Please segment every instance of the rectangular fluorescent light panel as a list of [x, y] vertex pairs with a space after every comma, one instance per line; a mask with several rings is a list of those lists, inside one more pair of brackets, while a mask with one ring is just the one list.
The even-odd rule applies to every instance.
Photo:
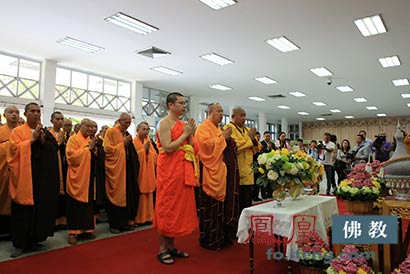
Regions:
[[297, 112], [297, 114], [305, 116], [310, 114], [306, 112], [305, 112]]
[[266, 101], [266, 99], [259, 97], [253, 96], [255, 97], [248, 97], [248, 99], [253, 100], [259, 102]]
[[213, 53], [210, 54], [208, 54], [200, 56], [200, 57], [218, 65], [225, 65], [233, 63], [234, 62], [220, 55]]
[[379, 117], [383, 117], [388, 116], [384, 113], [380, 113], [376, 115]]
[[219, 84], [212, 84], [214, 85], [209, 85], [209, 87], [215, 89], [224, 91], [231, 90], [232, 88]]
[[339, 91], [344, 92], [351, 92], [354, 90], [349, 86], [339, 86], [337, 87], [336, 87]]
[[264, 77], [259, 77], [254, 79], [262, 83], [267, 84], [274, 84], [278, 82], [266, 76], [262, 76]]
[[313, 102], [314, 105], [319, 106], [326, 106], [326, 104], [322, 102]]
[[75, 48], [92, 53], [98, 52], [99, 51], [104, 50], [104, 48], [79, 40], [69, 37], [65, 37], [63, 38], [56, 41], [56, 42], [61, 44]]
[[182, 74], [183, 73], [172, 69], [160, 66], [157, 66], [150, 69], [152, 70], [169, 75], [175, 76], [176, 75]]
[[322, 121], [326, 119], [322, 117], [318, 117], [320, 118], [316, 118], [316, 120]]
[[398, 56], [393, 56], [389, 57], [379, 58], [379, 61], [383, 68], [398, 66], [402, 65], [401, 64], [399, 59]]
[[286, 109], [290, 109], [290, 107], [284, 105], [281, 105], [277, 106], [278, 108], [286, 110]]
[[218, 9], [224, 8], [235, 4], [238, 2], [235, 0], [201, 0], [199, 1], [205, 4], [211, 8], [215, 10], [220, 10]]
[[267, 40], [266, 41], [267, 43], [278, 50], [282, 52], [288, 52], [293, 51], [301, 49], [292, 42], [285, 37], [283, 36], [281, 37], [275, 38]]
[[397, 87], [400, 86], [404, 86], [409, 85], [409, 81], [406, 77], [405, 79], [400, 79], [392, 80], [392, 83], [395, 84], [393, 85]]
[[335, 113], [339, 113], [342, 111], [338, 109], [331, 109], [330, 112]]
[[289, 92], [289, 94], [294, 96], [297, 97], [304, 97], [307, 95], [301, 92]]
[[410, 94], [408, 93], [406, 94], [401, 94], [402, 98], [406, 98], [404, 99], [410, 98]]
[[328, 69], [324, 67], [322, 67], [318, 68], [311, 69], [309, 70], [318, 76], [321, 77], [332, 76], [333, 74]]
[[367, 99], [365, 98], [354, 98], [354, 101], [361, 103], [362, 102], [367, 102]]
[[379, 109], [375, 106], [370, 106], [365, 108], [368, 110], [375, 110]]
[[353, 119], [355, 117], [353, 116], [345, 116], [346, 119]]
[[374, 16], [358, 19], [353, 21], [363, 36], [367, 37], [368, 36], [375, 35], [387, 32], [386, 28], [382, 20], [380, 15], [374, 15]]
[[407, 106], [410, 107], [410, 103], [407, 103]]
[[137, 33], [140, 34], [145, 35], [159, 30], [159, 29], [151, 25], [139, 20], [121, 12], [119, 12], [109, 17], [105, 18], [106, 21], [127, 29]]

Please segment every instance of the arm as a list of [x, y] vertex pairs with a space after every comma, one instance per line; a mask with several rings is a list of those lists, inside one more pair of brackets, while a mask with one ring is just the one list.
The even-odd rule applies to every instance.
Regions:
[[158, 135], [160, 139], [161, 143], [161, 144], [166, 153], [170, 153], [175, 151], [176, 150], [181, 146], [185, 139], [189, 137], [193, 131], [193, 126], [189, 123], [185, 126], [183, 134], [173, 141], [171, 139], [171, 127], [169, 123], [164, 119], [160, 121], [158, 128]]

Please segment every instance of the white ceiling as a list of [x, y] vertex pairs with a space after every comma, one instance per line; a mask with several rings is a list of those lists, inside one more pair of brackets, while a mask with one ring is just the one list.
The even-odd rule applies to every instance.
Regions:
[[[13, 0], [2, 3], [0, 21], [0, 50], [32, 57], [52, 59], [62, 64], [124, 79], [134, 79], [143, 81], [145, 86], [170, 91], [179, 91], [187, 95], [200, 97], [200, 102], [221, 102], [224, 106], [243, 105], [252, 118], [260, 111], [267, 113], [268, 121], [275, 121], [286, 116], [290, 122], [301, 121], [311, 121], [334, 108], [342, 109], [342, 113], [337, 113], [325, 119], [344, 119], [344, 115], [352, 115], [357, 118], [376, 117], [376, 113], [385, 113], [389, 116], [408, 115], [410, 99], [402, 99], [400, 93], [410, 93], [410, 87], [393, 87], [392, 79], [410, 78], [410, 1], [406, 0], [250, 0], [238, 0], [238, 4], [216, 11], [209, 8], [198, 0], [96, 0], [82, 1], [41, 0], [33, 1]], [[160, 28], [159, 31], [143, 36], [121, 28], [103, 19], [120, 11]], [[380, 13], [389, 32], [374, 36], [362, 37], [352, 20]], [[58, 44], [57, 40], [67, 35], [105, 48], [102, 52], [92, 54]], [[266, 39], [284, 35], [299, 46], [302, 50], [282, 53], [265, 43]], [[173, 53], [169, 56], [153, 59], [135, 54], [135, 50], [144, 49], [153, 46]], [[198, 57], [212, 51], [233, 60], [234, 64], [219, 66]], [[334, 73], [333, 84], [328, 87], [326, 78], [318, 78], [309, 69], [324, 66]], [[377, 58], [398, 55], [402, 63], [400, 67], [382, 68]], [[182, 75], [168, 76], [149, 69], [159, 65], [182, 71]], [[284, 94], [286, 98], [256, 102], [249, 100], [248, 96], [265, 97], [272, 94]], [[254, 80], [257, 76], [269, 76], [279, 82], [273, 85], [265, 85]], [[233, 87], [232, 91], [221, 92], [208, 88], [214, 82]], [[342, 94], [334, 87], [348, 84], [356, 91]], [[306, 93], [306, 97], [298, 98], [288, 95], [289, 91], [300, 91]], [[355, 103], [353, 97], [367, 97], [368, 103]], [[312, 101], [322, 101], [328, 104], [324, 107], [313, 106]], [[368, 111], [365, 106], [378, 106], [378, 111]], [[277, 109], [278, 104], [290, 106], [290, 110]], [[309, 116], [298, 116], [297, 111], [310, 112]]]

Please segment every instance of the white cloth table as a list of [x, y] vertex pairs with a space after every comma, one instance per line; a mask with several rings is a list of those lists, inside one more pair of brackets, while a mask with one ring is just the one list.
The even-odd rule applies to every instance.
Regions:
[[245, 243], [249, 236], [249, 232], [251, 227], [251, 217], [273, 215], [274, 219], [273, 230], [275, 235], [276, 234], [293, 240], [287, 244], [286, 253], [287, 258], [294, 261], [298, 261], [296, 254], [298, 247], [296, 242], [297, 240], [297, 235], [291, 235], [293, 231], [293, 216], [298, 215], [311, 215], [316, 216], [316, 225], [315, 230], [326, 242], [328, 238], [325, 230], [332, 225], [332, 216], [338, 214], [338, 209], [336, 197], [322, 196], [304, 196], [293, 201], [290, 197], [282, 202], [283, 207], [277, 207], [277, 202], [274, 201], [246, 208], [242, 212], [239, 221], [237, 235], [238, 239], [238, 243]]

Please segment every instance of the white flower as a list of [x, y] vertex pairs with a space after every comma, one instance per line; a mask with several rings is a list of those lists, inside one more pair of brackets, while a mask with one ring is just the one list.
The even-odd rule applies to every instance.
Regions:
[[267, 159], [267, 158], [266, 154], [263, 154], [259, 155], [257, 159], [258, 163], [258, 164], [263, 165], [266, 163]]
[[369, 187], [365, 186], [362, 187], [362, 192], [365, 193], [371, 193], [372, 191]]
[[273, 155], [273, 159], [275, 160], [279, 160], [281, 157], [280, 153], [276, 153]]
[[270, 170], [269, 170], [267, 174], [268, 179], [274, 181], [276, 181], [278, 179], [279, 175], [276, 171]]
[[302, 171], [304, 170], [304, 167], [302, 163], [297, 163], [296, 165], [299, 170]]
[[370, 189], [372, 190], [374, 194], [379, 194], [380, 192], [379, 188], [374, 187]]

